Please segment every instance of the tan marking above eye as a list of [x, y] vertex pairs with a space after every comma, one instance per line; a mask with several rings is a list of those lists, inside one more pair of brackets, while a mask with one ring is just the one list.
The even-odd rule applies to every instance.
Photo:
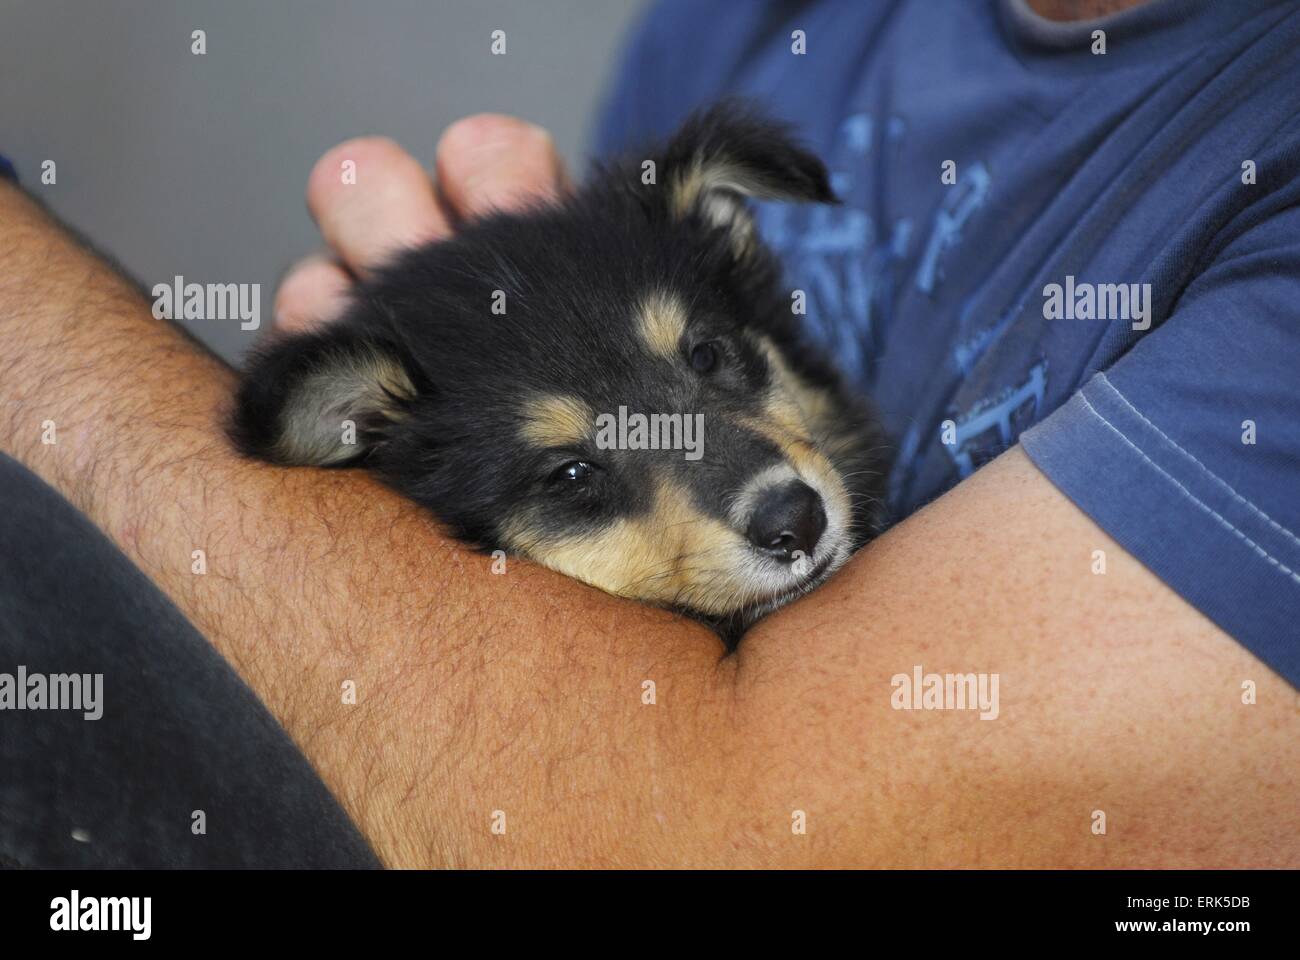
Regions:
[[522, 408], [523, 422], [521, 433], [526, 441], [542, 447], [571, 447], [585, 439], [594, 428], [595, 415], [590, 406], [578, 398], [566, 395], [547, 395], [529, 402]]
[[686, 329], [687, 311], [678, 299], [662, 291], [650, 295], [641, 304], [638, 316], [638, 330], [643, 341], [653, 354], [672, 361], [679, 356], [679, 345]]

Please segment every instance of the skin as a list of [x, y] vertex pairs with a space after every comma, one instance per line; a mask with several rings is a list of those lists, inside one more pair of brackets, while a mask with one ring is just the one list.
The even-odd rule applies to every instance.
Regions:
[[[1295, 691], [1128, 556], [1014, 449], [862, 551], [825, 587], [758, 625], [732, 657], [700, 626], [601, 593], [519, 560], [503, 575], [441, 534], [428, 516], [359, 473], [279, 469], [238, 459], [220, 432], [234, 374], [169, 325], [152, 319], [147, 302], [14, 189], [0, 187], [0, 444], [81, 508], [187, 615], [267, 704], [391, 866], [1300, 866], [1300, 702]], [[436, 189], [417, 162], [389, 140], [357, 139], [327, 152], [310, 176], [307, 201], [330, 251], [288, 274], [276, 302], [285, 328], [328, 322], [348, 284], [402, 244], [446, 235], [462, 218], [566, 189], [552, 145], [542, 130], [505, 117], [480, 115], [451, 126], [438, 147]], [[967, 711], [893, 711], [890, 678], [917, 665], [937, 671], [999, 673], [1000, 717], [986, 722]], [[341, 159], [357, 161], [358, 184], [338, 183]], [[207, 550], [208, 575], [190, 573], [190, 551]], [[42, 421], [57, 422], [58, 443], [41, 444]], [[1090, 572], [1095, 549], [1107, 553], [1107, 575]], [[1106, 811], [1107, 834], [1092, 834], [1093, 810]], [[1257, 684], [1257, 704], [1241, 703], [1242, 681]], [[343, 681], [356, 682], [357, 704], [341, 703]], [[792, 833], [794, 810], [807, 814], [806, 834]], [[492, 833], [494, 810], [506, 813], [506, 834]], [[644, 681], [655, 681], [655, 704], [642, 703]]]

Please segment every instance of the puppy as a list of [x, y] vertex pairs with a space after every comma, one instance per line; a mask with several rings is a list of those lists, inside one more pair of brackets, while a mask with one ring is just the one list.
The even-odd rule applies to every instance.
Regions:
[[758, 235], [745, 198], [834, 204], [826, 170], [786, 129], [735, 101], [692, 115], [668, 142], [597, 169], [576, 195], [520, 213], [494, 214], [468, 224], [452, 239], [407, 251], [358, 287], [344, 316], [325, 330], [277, 339], [253, 355], [239, 390], [230, 432], [242, 452], [280, 465], [362, 466], [436, 515], [455, 536], [485, 551], [508, 550], [608, 592], [681, 611], [712, 625], [732, 647], [753, 621], [822, 583], [880, 527], [885, 458], [881, 430], [865, 403], [849, 394], [830, 365], [802, 341], [790, 291], [780, 286], [779, 266]]

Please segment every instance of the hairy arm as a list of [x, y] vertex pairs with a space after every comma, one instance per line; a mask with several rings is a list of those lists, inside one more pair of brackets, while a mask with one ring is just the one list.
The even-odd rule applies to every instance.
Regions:
[[[0, 187], [0, 444], [81, 508], [158, 584], [241, 673], [301, 747], [390, 865], [894, 864], [901, 865], [1296, 864], [1297, 709], [1294, 692], [1126, 556], [1014, 450], [864, 551], [825, 588], [760, 625], [731, 658], [704, 629], [513, 560], [505, 576], [439, 533], [429, 517], [359, 473], [277, 469], [238, 459], [221, 434], [233, 374], [167, 324], [154, 320], [141, 296], [12, 189]], [[928, 670], [1001, 674], [1001, 717], [993, 722], [964, 713], [891, 710], [890, 677], [917, 664]], [[1109, 551], [1111, 574], [1092, 578], [1086, 564], [1093, 548]], [[1241, 708], [1241, 679], [1260, 683], [1259, 707]], [[1090, 814], [1107, 810], [1109, 835], [1092, 836]], [[192, 550], [206, 550], [207, 575], [191, 573]], [[791, 832], [796, 810], [807, 815], [807, 834]], [[41, 443], [45, 422], [54, 421], [57, 443]], [[355, 705], [340, 697], [346, 680], [356, 683]]]
[[[628, 836], [624, 819], [636, 804], [619, 793], [657, 754], [666, 767], [655, 789], [676, 820], [706, 798], [724, 774], [713, 762], [727, 735], [734, 663], [720, 663], [720, 645], [698, 626], [606, 597], [544, 570], [513, 562], [506, 576], [491, 575], [489, 561], [441, 535], [428, 516], [359, 472], [282, 470], [243, 460], [230, 449], [221, 429], [235, 377], [170, 325], [154, 319], [139, 293], [77, 244], [16, 190], [0, 187], [0, 445], [80, 507], [166, 593], [242, 675], [291, 734], [387, 862], [399, 864], [656, 860], [652, 836]], [[642, 679], [654, 679], [665, 710], [641, 707]], [[561, 843], [558, 825], [585, 823], [582, 842]], [[506, 836], [489, 832], [494, 810], [506, 811]], [[206, 551], [206, 576], [190, 572], [194, 549]], [[356, 683], [356, 705], [342, 702], [342, 683]], [[42, 443], [53, 423], [55, 444]]]

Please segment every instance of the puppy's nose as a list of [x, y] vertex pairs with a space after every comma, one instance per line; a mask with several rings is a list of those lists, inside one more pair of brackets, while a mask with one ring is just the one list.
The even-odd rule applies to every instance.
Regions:
[[794, 480], [783, 485], [772, 487], [759, 496], [745, 533], [751, 543], [779, 560], [792, 561], [796, 552], [811, 556], [827, 525], [827, 519], [821, 498], [817, 492], [801, 481]]

